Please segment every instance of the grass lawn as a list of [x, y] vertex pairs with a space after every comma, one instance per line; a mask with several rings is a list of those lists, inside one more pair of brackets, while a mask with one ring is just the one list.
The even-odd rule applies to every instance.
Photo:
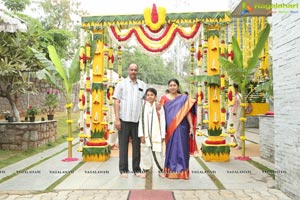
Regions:
[[[34, 148], [23, 151], [11, 150], [0, 150], [0, 169], [7, 166], [26, 158], [33, 155], [54, 147], [59, 144], [66, 142], [66, 139], [68, 135], [67, 130], [67, 126], [66, 119], [67, 121], [67, 116], [66, 112], [56, 112], [55, 115], [54, 119], [58, 121], [57, 130], [57, 138], [55, 142], [52, 142], [37, 148]], [[73, 137], [76, 138], [79, 132], [79, 127], [77, 123], [77, 122], [79, 118], [79, 112], [75, 112], [77, 113], [72, 113], [72, 118], [74, 122], [72, 127]], [[40, 119], [42, 116], [37, 115], [37, 119]]]

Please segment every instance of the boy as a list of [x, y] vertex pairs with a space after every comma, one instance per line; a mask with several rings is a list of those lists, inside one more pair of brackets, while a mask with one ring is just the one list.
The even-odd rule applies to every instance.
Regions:
[[157, 95], [157, 91], [153, 88], [148, 88], [145, 93], [145, 100], [142, 107], [142, 112], [140, 116], [139, 124], [138, 135], [141, 139], [141, 167], [144, 172], [139, 176], [145, 179], [146, 175], [145, 171], [149, 170], [152, 166], [153, 161], [152, 160], [152, 156], [160, 172], [159, 174], [162, 178], [164, 176], [161, 172], [163, 171], [162, 152], [162, 144], [164, 140], [166, 128], [165, 115], [163, 107], [160, 108], [160, 110], [156, 110], [156, 106], [155, 102]]

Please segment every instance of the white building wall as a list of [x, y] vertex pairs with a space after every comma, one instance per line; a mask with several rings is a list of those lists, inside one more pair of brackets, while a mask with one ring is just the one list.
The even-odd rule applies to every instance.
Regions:
[[[274, 98], [274, 109], [275, 115], [274, 119], [275, 133], [275, 156], [276, 178], [279, 188], [285, 193], [294, 199], [300, 199], [299, 187], [300, 185], [300, 8], [300, 0], [287, 1], [273, 0], [273, 4], [279, 3], [292, 4], [298, 3], [298, 9], [290, 9], [299, 12], [297, 13], [279, 13], [278, 14], [279, 9], [272, 9], [278, 13], [274, 13], [273, 12], [272, 23], [273, 49], [272, 53], [273, 59]], [[289, 9], [284, 9], [285, 11], [289, 11]]]

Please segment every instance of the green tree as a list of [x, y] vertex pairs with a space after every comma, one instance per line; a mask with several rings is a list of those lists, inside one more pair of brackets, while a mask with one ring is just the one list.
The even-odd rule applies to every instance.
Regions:
[[[86, 11], [81, 10], [80, 7], [80, 1], [62, 0], [59, 1], [47, 0], [40, 2], [44, 12], [44, 16], [42, 18], [42, 22], [45, 28], [48, 29], [56, 28], [57, 29], [73, 29], [74, 25], [79, 23], [79, 18], [80, 20], [79, 16], [86, 14]], [[78, 21], [76, 21], [76, 17], [77, 19]], [[71, 17], [73, 16], [74, 18]]]
[[27, 76], [28, 72], [32, 72], [40, 70], [41, 68], [37, 60], [34, 56], [32, 52], [27, 45], [27, 38], [25, 34], [21, 33], [8, 33], [0, 32], [0, 37], [2, 42], [0, 48], [0, 97], [6, 98], [11, 106], [16, 121], [20, 121], [20, 115], [18, 110], [16, 106], [16, 101], [15, 97], [17, 97], [19, 93], [25, 93], [28, 91], [34, 92], [34, 87], [32, 83], [27, 81]]
[[130, 63], [134, 63], [138, 64], [139, 68], [139, 78], [147, 83], [152, 84], [166, 85], [167, 81], [170, 79], [178, 76], [176, 75], [171, 67], [166, 65], [163, 59], [159, 56], [150, 56], [143, 53], [139, 48], [135, 47], [124, 47], [122, 57], [122, 74], [125, 75], [127, 74], [127, 67]]
[[39, 20], [23, 14], [19, 14], [17, 15], [25, 21], [26, 21], [27, 27], [27, 32], [23, 35], [28, 38], [27, 39], [26, 41], [26, 45], [38, 50], [44, 53], [49, 57], [48, 55], [48, 51], [47, 46], [51, 45], [55, 46], [59, 55], [64, 58], [68, 58], [69, 56], [69, 51], [67, 47], [68, 47], [72, 40], [73, 36], [73, 35], [70, 31], [61, 29], [45, 29], [42, 24]]
[[[80, 6], [81, 3], [80, 0], [62, 0], [58, 1], [48, 0], [43, 0], [40, 4], [43, 10], [43, 15], [40, 20], [43, 26], [44, 30], [48, 31], [53, 32], [53, 36], [55, 41], [56, 42], [51, 44], [54, 45], [58, 53], [61, 57], [66, 58], [66, 55], [70, 59], [72, 59], [74, 50], [78, 48], [79, 44], [79, 39], [78, 41], [79, 36], [80, 24], [80, 16], [87, 14], [87, 12], [81, 9]], [[63, 42], [67, 40], [63, 40], [66, 35], [69, 39], [68, 42]], [[61, 46], [55, 44], [62, 40]], [[63, 47], [66, 53], [63, 53], [61, 47]]]
[[16, 12], [20, 12], [24, 11], [27, 5], [30, 5], [30, 0], [1, 0], [3, 1], [5, 6], [10, 10]]

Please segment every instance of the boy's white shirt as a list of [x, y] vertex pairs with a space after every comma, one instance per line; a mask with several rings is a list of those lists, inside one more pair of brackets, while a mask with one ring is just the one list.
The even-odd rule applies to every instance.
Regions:
[[150, 147], [151, 145], [148, 130], [152, 130], [148, 127], [150, 123], [151, 125], [151, 117], [150, 112], [152, 109], [153, 113], [152, 132], [152, 138], [151, 136], [153, 147], [152, 145], [152, 150], [158, 152], [162, 152], [162, 141], [165, 137], [166, 127], [165, 113], [163, 107], [159, 110], [160, 118], [160, 123], [159, 121], [156, 109], [156, 105], [155, 101], [152, 105], [147, 101], [145, 101], [144, 118], [144, 129], [143, 131], [142, 124], [142, 113], [140, 116], [138, 134], [139, 138], [145, 136], [145, 142], [146, 146]]

